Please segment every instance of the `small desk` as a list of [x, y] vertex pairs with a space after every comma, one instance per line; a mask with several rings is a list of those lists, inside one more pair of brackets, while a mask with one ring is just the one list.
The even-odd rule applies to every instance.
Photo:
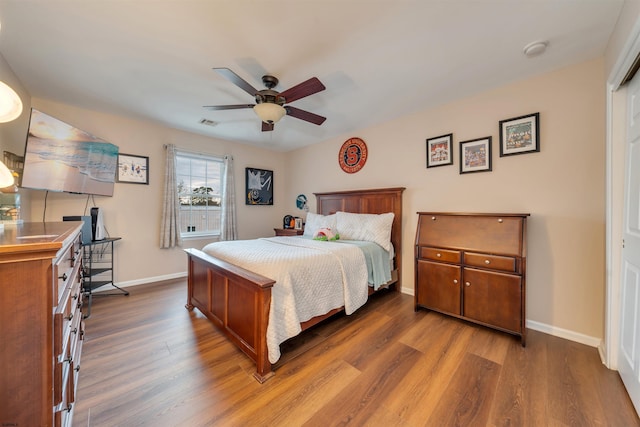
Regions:
[[84, 317], [87, 318], [91, 315], [91, 307], [93, 294], [93, 290], [106, 285], [112, 285], [118, 291], [114, 293], [99, 293], [98, 296], [121, 295], [128, 296], [129, 292], [115, 285], [113, 276], [114, 262], [114, 242], [122, 239], [119, 237], [110, 237], [102, 240], [98, 240], [83, 244], [83, 291], [88, 300], [86, 313]]

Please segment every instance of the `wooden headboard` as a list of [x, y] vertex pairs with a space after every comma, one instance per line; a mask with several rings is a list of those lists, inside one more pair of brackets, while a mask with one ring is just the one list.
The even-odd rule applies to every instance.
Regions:
[[317, 203], [317, 213], [324, 215], [332, 214], [339, 211], [355, 213], [364, 213], [379, 214], [391, 212], [395, 214], [392, 226], [391, 239], [395, 253], [395, 262], [394, 266], [398, 273], [398, 282], [395, 288], [400, 291], [401, 287], [402, 245], [402, 195], [405, 188], [403, 187], [391, 188], [315, 193]]

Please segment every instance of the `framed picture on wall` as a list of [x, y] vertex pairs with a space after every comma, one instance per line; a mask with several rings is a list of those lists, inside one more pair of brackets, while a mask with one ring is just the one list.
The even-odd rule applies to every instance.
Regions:
[[500, 134], [500, 157], [511, 155], [522, 154], [540, 151], [539, 130], [539, 113], [535, 113], [529, 115], [503, 120], [499, 122]]
[[120, 183], [149, 184], [149, 158], [150, 157], [119, 153], [118, 156], [118, 166], [116, 176], [116, 181]]
[[453, 160], [452, 133], [432, 138], [426, 140], [426, 168], [448, 165], [453, 165]]
[[273, 171], [253, 168], [246, 168], [246, 198], [245, 203], [248, 205], [273, 205]]
[[491, 171], [491, 148], [492, 136], [460, 142], [460, 174], [478, 172]]

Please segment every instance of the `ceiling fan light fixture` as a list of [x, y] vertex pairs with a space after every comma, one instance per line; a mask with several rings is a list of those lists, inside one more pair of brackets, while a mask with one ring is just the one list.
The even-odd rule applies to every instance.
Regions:
[[258, 117], [264, 122], [269, 124], [273, 124], [279, 121], [286, 113], [285, 108], [278, 104], [265, 102], [266, 103], [262, 103], [256, 104], [253, 108]]

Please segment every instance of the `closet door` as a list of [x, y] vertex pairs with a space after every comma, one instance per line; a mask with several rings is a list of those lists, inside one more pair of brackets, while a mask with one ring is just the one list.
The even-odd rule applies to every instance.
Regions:
[[621, 291], [620, 334], [618, 354], [618, 370], [636, 409], [640, 414], [640, 74], [636, 76], [629, 84], [627, 95], [627, 128], [625, 178], [625, 194], [623, 228], [623, 241], [621, 279]]

